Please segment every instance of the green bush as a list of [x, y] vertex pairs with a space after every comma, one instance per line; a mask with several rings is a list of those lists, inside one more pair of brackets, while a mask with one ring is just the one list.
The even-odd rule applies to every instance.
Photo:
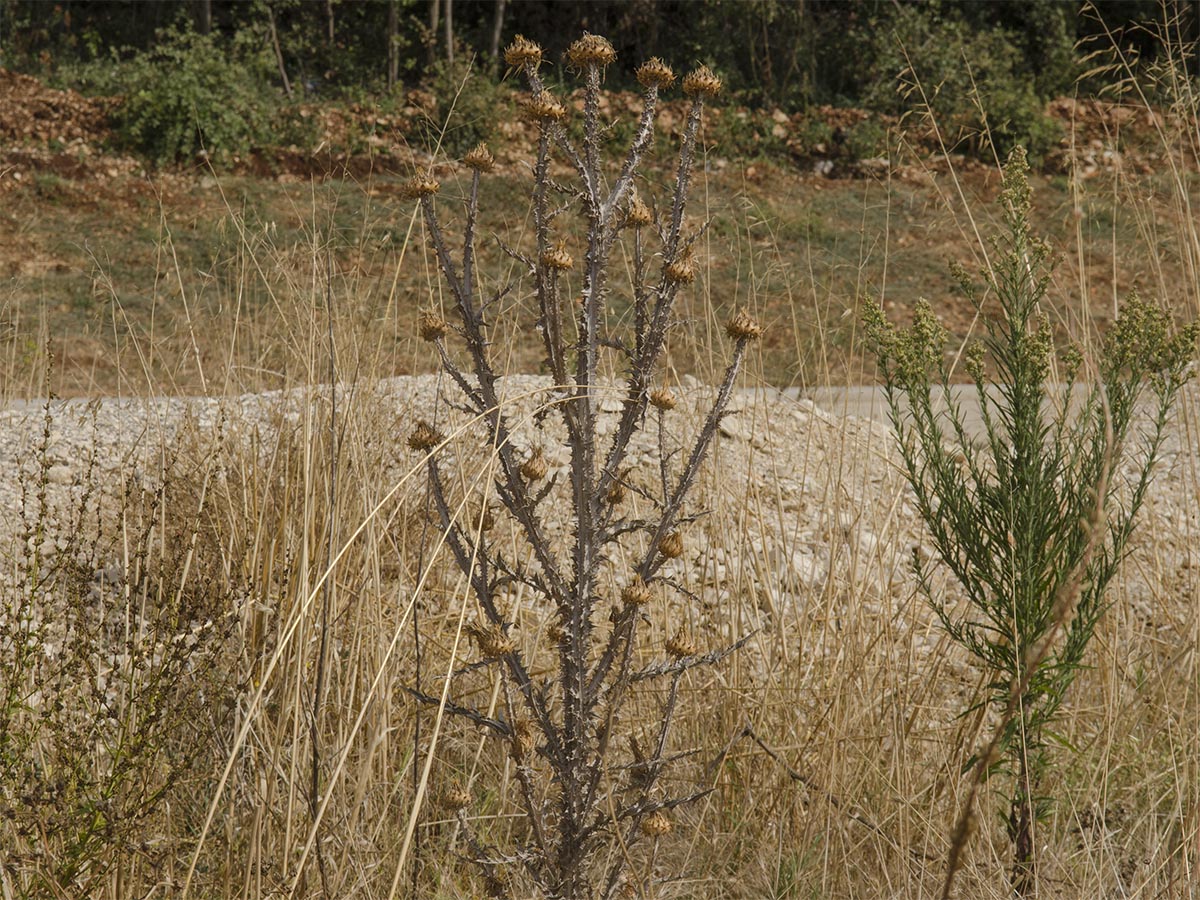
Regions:
[[[1094, 380], [1077, 411], [1064, 402], [1051, 381], [1055, 370], [1067, 385], [1088, 381], [1081, 354], [1072, 347], [1057, 355], [1049, 318], [1041, 309], [1051, 283], [1050, 247], [1032, 233], [1026, 159], [1019, 147], [1006, 165], [1002, 201], [1005, 228], [982, 292], [961, 269], [955, 274], [984, 320], [985, 336], [965, 353], [984, 432], [977, 438], [969, 433], [964, 410], [951, 390], [945, 331], [926, 301], [919, 302], [912, 327], [902, 331], [889, 324], [877, 305], [867, 306], [867, 335], [877, 357], [905, 472], [937, 557], [960, 586], [965, 602], [961, 607], [933, 582], [931, 568], [914, 554], [914, 567], [924, 593], [949, 637], [971, 654], [989, 677], [986, 693], [975, 705], [995, 712], [1000, 724], [992, 743], [969, 763], [980, 779], [1006, 772], [1011, 785], [1006, 825], [1013, 845], [1012, 888], [1021, 897], [1036, 889], [1036, 828], [1049, 810], [1046, 783], [1059, 712], [1109, 600], [1104, 596], [1124, 557], [1162, 447], [1168, 415], [1189, 374], [1199, 330], [1194, 323], [1172, 333], [1168, 314], [1132, 296], [1106, 337]], [[946, 399], [946, 412], [936, 409], [934, 388]]]
[[879, 30], [868, 58], [873, 60], [872, 76], [863, 98], [869, 108], [900, 115], [913, 112], [930, 114], [950, 146], [982, 157], [1005, 157], [1018, 145], [1024, 146], [1032, 159], [1039, 160], [1059, 141], [1059, 127], [1044, 113], [1044, 103], [1034, 89], [1034, 74], [1028, 71], [1016, 37], [1004, 29], [974, 30], [961, 17], [944, 11], [934, 4], [898, 8], [888, 28]]
[[428, 90], [438, 99], [437, 111], [419, 124], [419, 143], [431, 152], [440, 145], [441, 152], [451, 158], [460, 158], [478, 144], [491, 138], [493, 124], [504, 117], [504, 109], [515, 115], [515, 101], [510, 87], [495, 80], [478, 66], [470, 67], [460, 64], [450, 65], [443, 60], [434, 65], [431, 78], [427, 82]]
[[204, 151], [214, 160], [224, 160], [268, 142], [279, 98], [271, 86], [269, 63], [238, 45], [226, 46], [213, 37], [170, 29], [161, 33], [157, 47], [120, 65], [120, 80], [125, 87], [123, 102], [113, 114], [113, 124], [122, 143], [162, 164], [191, 158]]

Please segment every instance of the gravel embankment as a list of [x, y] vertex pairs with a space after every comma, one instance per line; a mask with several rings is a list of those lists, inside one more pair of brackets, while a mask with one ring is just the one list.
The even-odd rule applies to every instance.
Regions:
[[[759, 613], [769, 621], [805, 613], [817, 599], [832, 606], [824, 614], [881, 616], [900, 629], [916, 628], [933, 640], [928, 611], [914, 599], [908, 564], [914, 547], [921, 548], [921, 529], [898, 471], [883, 405], [871, 389], [819, 393], [819, 402], [764, 392], [738, 394], [700, 482], [696, 506], [714, 511], [693, 525], [687, 552], [672, 574], [715, 610], [733, 593], [756, 596]], [[44, 480], [47, 509], [69, 511], [89, 485], [112, 498], [130, 478], [154, 480], [164, 457], [186, 432], [194, 448], [196, 436], [268, 435], [279, 427], [320, 428], [328, 410], [328, 387], [225, 399], [109, 400], [26, 405], [0, 412], [0, 500], [8, 512], [0, 545], [9, 548], [25, 526], [19, 511], [24, 501], [27, 518], [37, 510], [38, 483]], [[1182, 628], [1196, 593], [1192, 539], [1197, 527], [1196, 476], [1200, 469], [1195, 440], [1188, 439], [1200, 398], [1192, 387], [1181, 404], [1145, 514], [1127, 581], [1126, 599], [1142, 620], [1162, 619], [1161, 628]], [[457, 415], [436, 399], [438, 378], [424, 376], [389, 380], [369, 389], [339, 391], [339, 408], [355, 423], [346, 434], [373, 442], [379, 464], [380, 494], [414, 464], [403, 440], [417, 419]], [[547, 417], [549, 431], [540, 439], [531, 424], [545, 379], [519, 375], [505, 381], [515, 420], [521, 424], [514, 441], [522, 452], [539, 439], [554, 472], [563, 472], [568, 457], [553, 416]], [[712, 396], [710, 389], [686, 379], [663, 446], [676, 464], [683, 456]], [[639, 436], [629, 463], [652, 487], [658, 483], [661, 452], [655, 427]], [[569, 524], [552, 494], [547, 509], [548, 527], [562, 538]], [[731, 627], [727, 616], [700, 612], [697, 625], [720, 630]], [[602, 402], [604, 431], [615, 423], [619, 392]], [[465, 441], [454, 449], [476, 467], [487, 457]]]

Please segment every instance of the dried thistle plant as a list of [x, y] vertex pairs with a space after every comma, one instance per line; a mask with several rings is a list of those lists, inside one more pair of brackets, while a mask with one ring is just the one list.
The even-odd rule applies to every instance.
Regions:
[[[1001, 205], [1006, 231], [997, 242], [998, 257], [981, 293], [962, 269], [956, 272], [962, 287], [983, 315], [987, 336], [966, 352], [966, 369], [974, 384], [984, 432], [978, 441], [970, 434], [964, 410], [952, 394], [945, 350], [947, 335], [928, 303], [919, 302], [911, 328], [897, 331], [874, 303], [867, 306], [867, 329], [880, 369], [906, 475], [937, 555], [966, 594], [965, 613], [933, 587], [930, 569], [916, 556], [913, 563], [923, 591], [950, 637], [969, 652], [990, 675], [987, 691], [975, 706], [993, 709], [1001, 723], [994, 739], [964, 767], [976, 770], [977, 784], [992, 775], [1006, 774], [1010, 780], [1006, 825], [1013, 848], [1011, 887], [1019, 897], [1036, 892], [1036, 830], [1052, 804], [1044, 792], [1056, 719], [1107, 604], [1105, 592], [1123, 559], [1160, 453], [1170, 410], [1189, 376], [1198, 334], [1196, 323], [1171, 332], [1169, 315], [1135, 296], [1128, 299], [1105, 339], [1094, 382], [1079, 408], [1074, 410], [1051, 381], [1056, 355], [1050, 322], [1041, 305], [1050, 288], [1050, 248], [1031, 232], [1031, 192], [1024, 151], [1016, 149], [1005, 167]], [[973, 816], [974, 786], [955, 835], [944, 897], [948, 897]], [[1083, 357], [1075, 347], [1057, 355], [1061, 379], [1070, 386], [1080, 379]], [[1147, 399], [1149, 427], [1133, 427], [1142, 399]], [[932, 390], [937, 385], [948, 402], [945, 414], [935, 408]]]
[[[503, 680], [503, 715], [489, 716], [454, 701], [443, 707], [504, 741], [529, 838], [509, 853], [488, 846], [461, 808], [457, 817], [485, 887], [495, 897], [539, 895], [564, 900], [610, 898], [646, 882], [641, 870], [672, 830], [672, 810], [704, 793], [673, 795], [662, 783], [682, 675], [689, 667], [714, 663], [736, 647], [703, 654], [682, 629], [667, 645], [645, 643], [661, 660], [639, 670], [635, 647], [647, 624], [643, 609], [654, 597], [675, 590], [660, 570], [686, 548], [681, 528], [692, 517], [685, 507], [723, 416], [746, 352], [762, 330], [743, 309], [729, 323], [732, 357], [690, 449], [652, 497], [653, 515], [634, 519], [627, 509], [630, 442], [654, 419], [660, 422], [677, 401], [664, 384], [662, 359], [678, 290], [696, 278], [695, 244], [703, 229], [688, 234], [684, 225], [703, 109], [721, 88], [718, 77], [703, 67], [682, 80], [690, 105], [681, 134], [673, 186], [659, 216], [636, 194], [634, 181], [652, 140], [659, 92], [676, 80], [671, 68], [654, 58], [637, 70], [645, 106], [616, 172], [606, 172], [600, 111], [602, 70], [616, 58], [609, 41], [586, 34], [566, 55], [583, 83], [582, 142], [572, 140], [565, 125], [567, 107], [542, 83], [542, 49], [518, 36], [504, 57], [529, 83], [525, 115], [538, 131], [531, 200], [535, 247], [530, 253], [504, 248], [526, 268], [538, 310], [545, 365], [553, 380], [549, 408], [562, 420], [568, 451], [569, 546], [555, 546], [541, 512], [552, 487], [541, 437], [525, 455], [513, 448], [514, 428], [500, 395], [489, 316], [508, 289], [484, 298], [476, 270], [476, 229], [481, 175], [492, 167], [486, 147], [472, 150], [462, 255], [452, 253], [439, 217], [436, 182], [424, 175], [413, 179], [406, 194], [417, 201], [457, 318], [452, 326], [431, 312], [421, 318], [420, 336], [433, 343], [458, 396], [454, 401], [482, 422], [497, 468], [484, 503], [507, 512], [531, 548], [531, 564], [515, 561], [485, 532], [456, 517], [449, 494], [457, 475], [443, 461], [441, 433], [422, 422], [407, 440], [411, 449], [425, 455], [430, 492], [456, 563], [468, 580], [480, 619], [469, 632]], [[550, 680], [535, 679], [496, 597], [502, 589], [518, 584], [547, 615], [555, 656]], [[623, 242], [632, 262], [633, 322], [624, 332], [611, 330], [603, 313], [614, 249]], [[621, 715], [636, 683], [665, 678], [665, 699], [645, 752]], [[612, 358], [624, 373], [618, 422], [610, 434], [599, 432], [598, 372]], [[577, 204], [585, 229], [585, 249], [579, 262], [572, 256], [558, 220]], [[564, 160], [575, 175], [570, 187], [551, 179], [551, 156]], [[581, 267], [582, 289], [567, 293], [567, 281]], [[597, 626], [601, 605], [611, 625]], [[560, 208], [563, 192], [575, 202]], [[616, 571], [615, 559], [632, 563]]]

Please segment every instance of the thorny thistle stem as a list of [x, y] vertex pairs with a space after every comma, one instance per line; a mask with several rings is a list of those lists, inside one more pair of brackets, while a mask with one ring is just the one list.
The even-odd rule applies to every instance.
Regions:
[[[633, 520], [625, 510], [630, 442], [646, 426], [649, 405], [661, 416], [676, 400], [662, 385], [661, 362], [679, 288], [694, 280], [694, 245], [703, 230], [685, 232], [685, 216], [704, 105], [720, 91], [720, 80], [704, 67], [683, 80], [689, 102], [667, 214], [659, 219], [633, 189], [638, 169], [652, 141], [659, 94], [676, 76], [657, 58], [638, 68], [645, 106], [615, 178], [606, 180], [600, 98], [603, 69], [617, 57], [608, 40], [586, 34], [567, 51], [568, 62], [583, 80], [582, 144], [578, 147], [564, 126], [566, 110], [540, 79], [541, 47], [519, 36], [506, 50], [506, 63], [523, 74], [531, 91], [523, 109], [538, 132], [531, 193], [534, 252], [503, 248], [526, 268], [537, 306], [546, 366], [553, 380], [548, 408], [563, 421], [570, 455], [567, 497], [572, 529], [566, 552], [552, 541], [539, 510], [556, 485], [539, 450], [523, 459], [513, 447], [514, 426], [499, 394], [486, 316], [512, 287], [482, 299], [476, 274], [475, 232], [481, 176], [493, 163], [485, 147], [475, 148], [464, 162], [472, 169], [460, 263], [453, 258], [438, 217], [436, 180], [422, 175], [410, 180], [405, 193], [420, 204], [426, 229], [458, 317], [453, 330], [433, 311], [421, 316], [420, 334], [436, 347], [442, 365], [461, 395], [459, 405], [481, 422], [498, 464], [490, 490], [530, 545], [532, 565], [509, 557], [480, 529], [456, 519], [450, 497], [452, 485], [438, 458], [446, 443], [432, 426], [420, 425], [409, 441], [413, 450], [425, 454], [431, 493], [455, 563], [467, 579], [481, 618], [472, 631], [485, 658], [479, 665], [500, 664], [504, 717], [496, 718], [452, 701], [446, 711], [506, 740], [530, 841], [505, 858], [479, 840], [462, 809], [457, 813], [473, 858], [492, 896], [518, 896], [517, 883], [531, 884], [543, 897], [576, 900], [613, 897], [626, 880], [632, 853], [656, 842], [672, 829], [668, 811], [700, 794], [664, 797], [658, 780], [669, 761], [669, 739], [684, 670], [717, 662], [738, 646], [704, 654], [683, 634], [669, 644], [670, 663], [637, 671], [635, 649], [644, 604], [660, 591], [675, 590], [660, 574], [663, 565], [686, 549], [680, 528], [695, 516], [685, 507], [718, 429], [747, 351], [762, 329], [742, 310], [731, 321], [732, 358], [686, 459], [663, 481], [653, 518]], [[496, 596], [509, 585], [521, 585], [551, 619], [555, 645], [552, 682], [536, 682]], [[619, 763], [621, 711], [635, 683], [666, 676], [670, 684], [652, 742], [644, 753], [630, 733], [631, 763]], [[553, 208], [551, 198], [565, 190], [550, 178], [552, 157], [562, 156], [575, 173], [574, 198], [587, 231], [577, 312], [565, 292], [576, 263], [555, 221], [567, 208]], [[604, 310], [612, 251], [625, 231], [632, 231], [634, 334], [610, 334]], [[598, 371], [610, 352], [626, 371], [619, 421], [604, 447], [598, 425]], [[595, 616], [606, 584], [616, 580], [621, 597], [607, 634], [596, 629]], [[446, 340], [460, 334], [469, 362], [461, 367]], [[656, 279], [649, 263], [654, 240], [663, 264]], [[617, 559], [633, 559], [628, 570], [616, 571]]]

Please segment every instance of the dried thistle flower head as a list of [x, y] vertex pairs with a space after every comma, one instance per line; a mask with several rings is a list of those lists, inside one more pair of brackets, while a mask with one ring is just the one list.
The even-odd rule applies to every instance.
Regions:
[[518, 34], [504, 52], [504, 58], [507, 65], [513, 68], [523, 68], [527, 66], [531, 66], [536, 69], [542, 62], [543, 51], [540, 45]]
[[636, 69], [636, 76], [640, 84], [646, 87], [663, 88], [669, 87], [675, 80], [675, 75], [672, 69], [658, 57], [652, 57]]
[[547, 643], [551, 649], [556, 649], [560, 647], [565, 638], [565, 634], [560, 624], [556, 622], [552, 622], [545, 631]]
[[429, 342], [434, 342], [444, 337], [448, 331], [448, 324], [442, 316], [433, 310], [426, 310], [421, 312], [418, 325], [418, 330], [422, 339]]
[[667, 652], [674, 659], [681, 659], [698, 655], [698, 646], [687, 634], [685, 627], [681, 624], [672, 637], [667, 640], [664, 645]]
[[643, 820], [640, 827], [644, 835], [651, 837], [658, 837], [667, 835], [673, 830], [673, 826], [670, 820], [662, 810], [657, 810]]
[[564, 241], [558, 241], [552, 249], [548, 250], [542, 257], [541, 262], [548, 268], [559, 270], [569, 270], [573, 265], [573, 260], [567, 249]]
[[652, 599], [652, 594], [649, 587], [640, 575], [635, 575], [634, 579], [621, 590], [621, 601], [627, 606], [639, 607], [644, 605]]
[[527, 460], [521, 464], [520, 471], [523, 477], [530, 481], [538, 481], [545, 477], [548, 471], [548, 464], [541, 447], [535, 448]]
[[653, 220], [653, 216], [651, 211], [647, 204], [635, 195], [631, 201], [628, 208], [625, 219], [625, 225], [632, 227], [643, 227], [652, 224]]
[[573, 43], [567, 51], [567, 56], [571, 64], [578, 69], [582, 69], [592, 65], [601, 66], [607, 66], [616, 60], [617, 54], [610, 42], [602, 36], [585, 33], [582, 37]]
[[652, 390], [649, 395], [649, 402], [655, 407], [664, 411], [669, 411], [675, 408], [677, 401], [675, 396], [669, 388], [664, 386]]
[[679, 284], [691, 284], [695, 279], [695, 266], [692, 253], [689, 249], [679, 256], [665, 267], [664, 272], [665, 279], [670, 283]]
[[413, 200], [436, 194], [440, 189], [440, 183], [428, 175], [417, 175], [407, 180], [400, 188], [400, 194], [404, 199]]
[[523, 108], [527, 116], [531, 119], [538, 122], [556, 122], [562, 120], [566, 114], [566, 110], [562, 103], [550, 92], [546, 90], [541, 90], [523, 102]]
[[716, 97], [722, 89], [722, 82], [710, 68], [705, 65], [694, 70], [686, 75], [682, 84], [684, 95], [711, 99]]
[[454, 812], [465, 808], [470, 805], [472, 799], [470, 793], [460, 785], [450, 785], [441, 793], [436, 805], [443, 810]]
[[425, 420], [420, 420], [408, 438], [407, 442], [410, 449], [416, 452], [427, 453], [439, 445], [445, 440], [445, 436]]
[[628, 490], [620, 480], [614, 479], [609, 485], [605, 494], [605, 500], [611, 505], [615, 506], [623, 502], [628, 497]]
[[503, 900], [512, 896], [513, 880], [510, 873], [506, 868], [494, 867], [485, 877], [485, 885], [488, 897]]
[[675, 559], [682, 556], [684, 547], [682, 536], [678, 531], [674, 531], [663, 536], [658, 543], [658, 549], [662, 556], [668, 559]]
[[490, 624], [473, 624], [468, 627], [468, 633], [476, 642], [482, 655], [486, 659], [492, 659], [512, 653], [515, 649], [515, 644], [507, 635], [500, 625]]
[[756, 340], [762, 335], [762, 328], [744, 308], [739, 307], [726, 325], [726, 333], [735, 340]]
[[495, 160], [485, 142], [480, 142], [464, 156], [463, 161], [466, 166], [481, 173], [488, 173], [494, 170]]
[[532, 722], [527, 718], [521, 718], [513, 725], [512, 752], [514, 759], [520, 762], [528, 759], [532, 754], [536, 745], [536, 737]]

